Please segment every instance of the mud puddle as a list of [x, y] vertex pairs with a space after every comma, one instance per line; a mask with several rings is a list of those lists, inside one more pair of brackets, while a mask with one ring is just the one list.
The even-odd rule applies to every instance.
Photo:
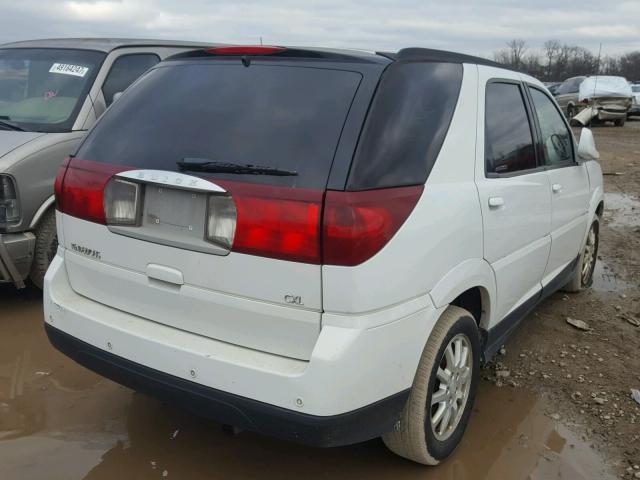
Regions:
[[112, 383], [79, 367], [51, 348], [41, 327], [42, 315], [38, 291], [15, 294], [0, 286], [0, 476], [3, 480], [24, 479], [37, 480], [178, 478], [183, 479], [271, 478], [299, 478], [302, 471], [306, 479], [324, 478], [413, 479], [531, 479], [568, 478], [573, 479], [612, 478], [601, 456], [584, 440], [549, 415], [554, 413], [545, 399], [521, 389], [500, 388], [482, 382], [470, 424], [460, 447], [450, 459], [437, 468], [421, 467], [390, 454], [379, 440], [344, 448], [316, 449], [283, 442], [246, 432], [231, 437], [221, 432], [221, 425], [204, 420]]
[[602, 292], [623, 292], [627, 290], [639, 288], [632, 283], [624, 280], [621, 275], [601, 258], [599, 258], [595, 266], [593, 274], [593, 281], [592, 288], [597, 291]]
[[640, 227], [640, 200], [634, 196], [622, 193], [605, 193], [604, 199], [605, 205], [605, 218], [609, 220], [609, 225], [614, 228], [625, 227]]

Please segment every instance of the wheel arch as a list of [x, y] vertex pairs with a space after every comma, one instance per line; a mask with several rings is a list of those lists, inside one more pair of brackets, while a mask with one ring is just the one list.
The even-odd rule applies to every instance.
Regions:
[[495, 303], [496, 293], [495, 275], [490, 265], [483, 259], [470, 259], [461, 263], [445, 274], [432, 290], [431, 295], [434, 305], [439, 308], [449, 305], [457, 305], [470, 311], [478, 323], [479, 327], [486, 330], [493, 324], [491, 317], [492, 313], [492, 307]]
[[[604, 196], [602, 184], [596, 185], [591, 194], [588, 212], [588, 219], [580, 248], [580, 252], [584, 248], [585, 242], [592, 223], [596, 218], [601, 219], [604, 211]], [[589, 173], [590, 177], [592, 176], [591, 170]]]
[[29, 225], [29, 229], [34, 229], [39, 223], [49, 210], [55, 208], [55, 196], [51, 195], [44, 201], [36, 211]]

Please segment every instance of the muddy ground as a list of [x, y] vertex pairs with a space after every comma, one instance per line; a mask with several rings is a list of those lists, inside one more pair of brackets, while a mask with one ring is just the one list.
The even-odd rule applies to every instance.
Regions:
[[[222, 432], [221, 426], [131, 391], [79, 367], [50, 346], [43, 331], [41, 293], [33, 289], [17, 292], [6, 286], [0, 287], [0, 480], [147, 479], [304, 478], [435, 479], [579, 479], [640, 478], [640, 406], [631, 399], [630, 388], [640, 389], [640, 312], [640, 119], [621, 128], [601, 126], [594, 129], [605, 173], [614, 174], [605, 176], [607, 206], [601, 231], [600, 259], [593, 289], [576, 295], [556, 294], [540, 306], [509, 341], [495, 363], [485, 368], [475, 409], [461, 446], [450, 459], [437, 468], [423, 468], [390, 454], [378, 440], [350, 447], [323, 450], [308, 448], [245, 432], [233, 437]], [[591, 330], [580, 331], [566, 323], [566, 317], [585, 321]]]

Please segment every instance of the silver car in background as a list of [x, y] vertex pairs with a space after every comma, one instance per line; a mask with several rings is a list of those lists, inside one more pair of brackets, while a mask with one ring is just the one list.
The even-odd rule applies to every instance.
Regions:
[[182, 41], [119, 39], [49, 39], [0, 44], [0, 283], [13, 283], [20, 289], [28, 278], [41, 288], [46, 270], [57, 249], [57, 240], [54, 210], [54, 179], [63, 160], [74, 152], [84, 135], [119, 94], [151, 67], [168, 56], [209, 45]]
[[628, 113], [628, 116], [640, 116], [640, 83], [632, 83], [631, 88], [633, 95], [633, 103]]
[[[585, 125], [592, 120], [599, 121], [611, 121], [617, 126], [623, 126], [627, 117], [628, 112], [632, 106], [632, 95], [626, 80], [622, 77], [598, 75], [596, 76], [580, 76], [567, 79], [558, 87], [554, 94], [558, 104], [569, 120], [574, 120], [578, 123]], [[590, 111], [582, 113], [586, 108]]]

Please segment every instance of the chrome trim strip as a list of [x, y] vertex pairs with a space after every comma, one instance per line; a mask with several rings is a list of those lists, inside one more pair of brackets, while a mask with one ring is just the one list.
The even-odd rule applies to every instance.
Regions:
[[176, 172], [142, 169], [140, 170], [134, 170], [118, 173], [115, 177], [125, 178], [142, 183], [162, 185], [177, 189], [215, 193], [226, 193], [225, 189], [214, 183], [204, 179], [197, 177]]
[[44, 203], [40, 206], [34, 215], [29, 225], [29, 229], [35, 228], [41, 218], [49, 208], [50, 206], [54, 204], [55, 200], [55, 196], [51, 195], [50, 197], [46, 199]]

